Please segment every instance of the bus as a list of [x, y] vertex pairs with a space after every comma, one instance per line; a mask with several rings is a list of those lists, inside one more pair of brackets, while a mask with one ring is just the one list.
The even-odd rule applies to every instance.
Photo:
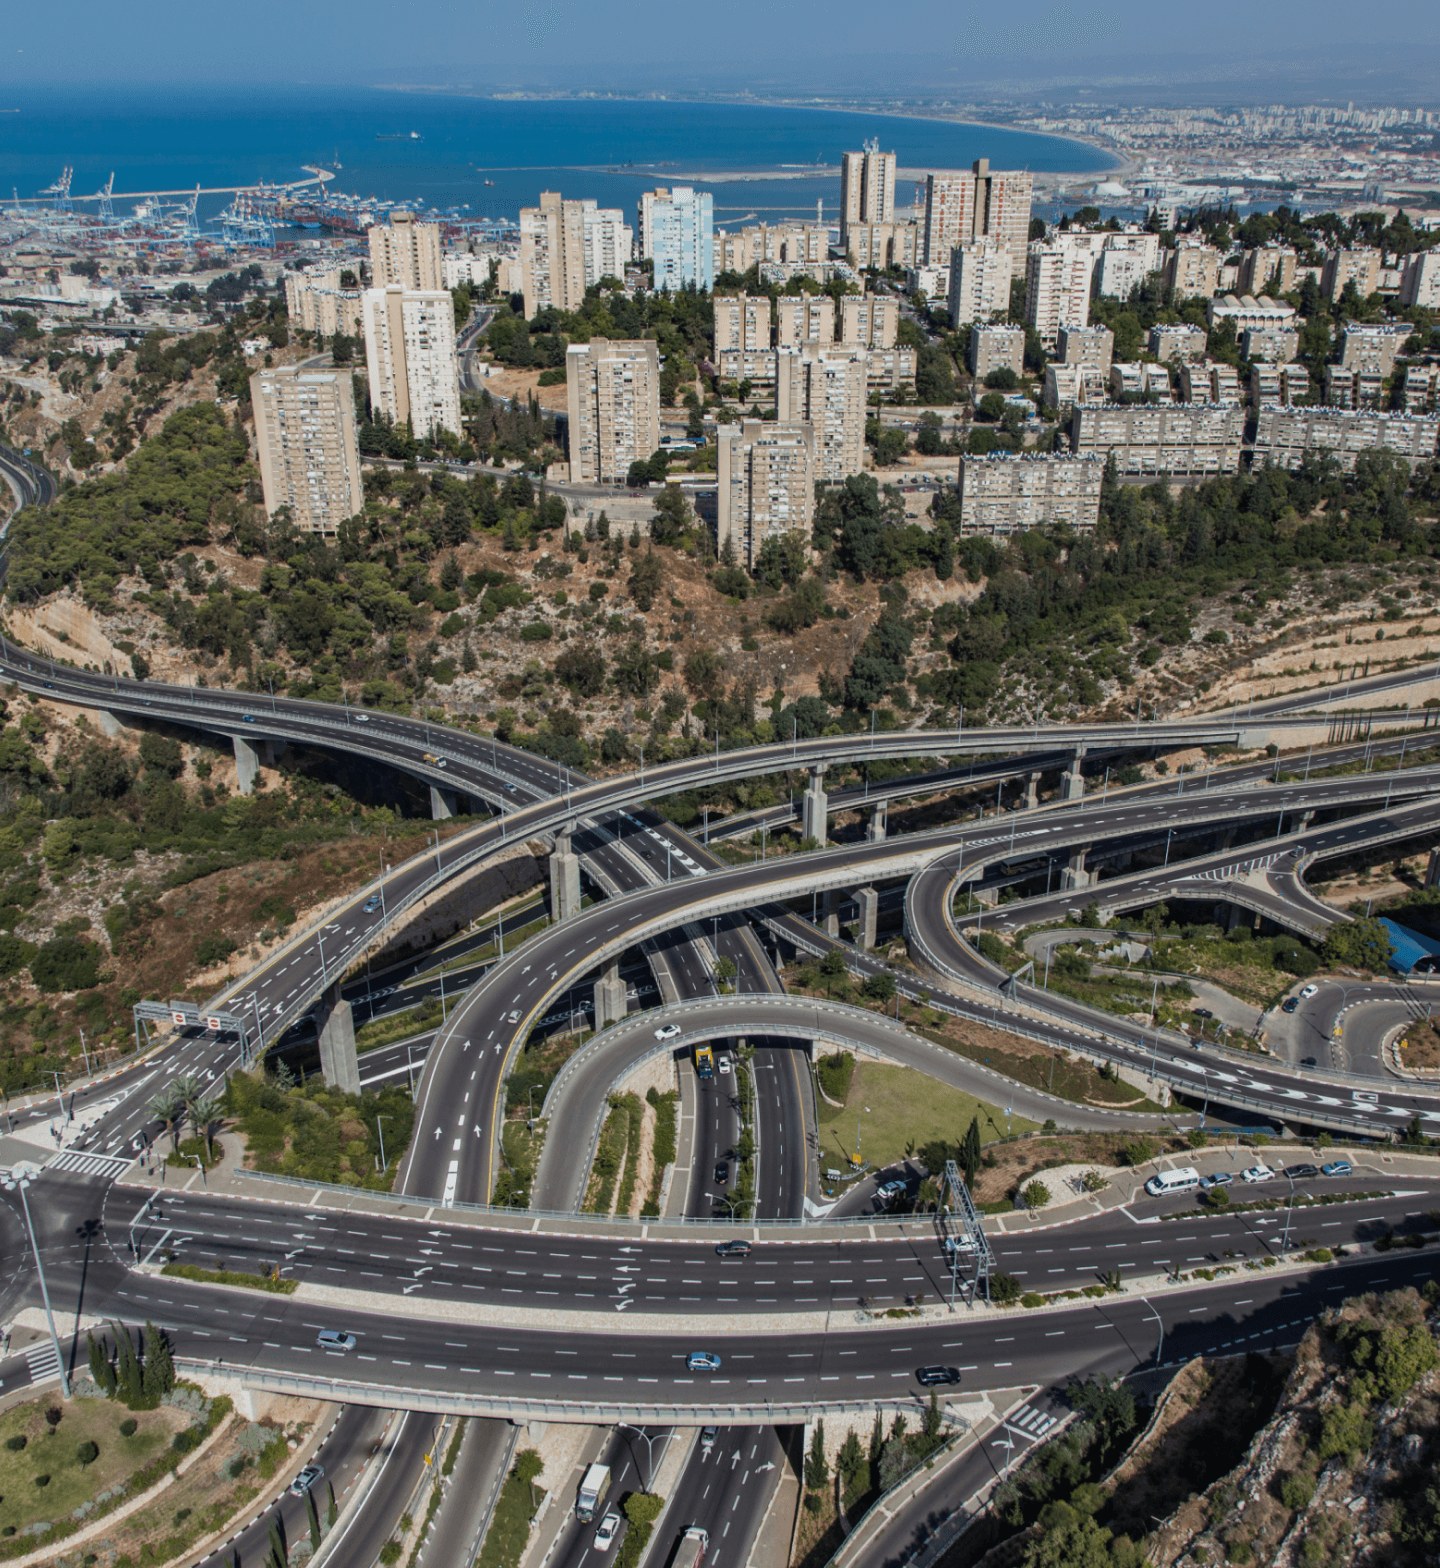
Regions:
[[698, 1077], [703, 1080], [708, 1080], [712, 1078], [714, 1070], [714, 1060], [712, 1047], [707, 1044], [697, 1044], [694, 1053], [695, 1069]]

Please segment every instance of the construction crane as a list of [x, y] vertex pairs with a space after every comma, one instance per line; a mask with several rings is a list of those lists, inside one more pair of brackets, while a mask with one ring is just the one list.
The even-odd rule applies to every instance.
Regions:
[[74, 210], [71, 198], [71, 186], [73, 175], [73, 167], [66, 166], [57, 180], [38, 193], [42, 197], [53, 197], [53, 210], [68, 212]]
[[112, 170], [107, 182], [99, 194], [99, 216], [102, 222], [113, 224], [115, 219], [111, 197], [115, 176]]

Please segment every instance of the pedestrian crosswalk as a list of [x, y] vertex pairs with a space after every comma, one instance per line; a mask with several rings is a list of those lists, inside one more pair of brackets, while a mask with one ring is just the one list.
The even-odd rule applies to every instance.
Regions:
[[61, 1368], [58, 1355], [53, 1344], [49, 1342], [43, 1342], [35, 1345], [24, 1353], [29, 1367], [31, 1383], [37, 1383], [59, 1376]]
[[133, 1163], [133, 1156], [115, 1156], [76, 1150], [64, 1150], [48, 1162], [48, 1169], [76, 1172], [82, 1174], [116, 1178]]
[[1027, 1404], [1021, 1406], [1007, 1418], [1007, 1423], [1037, 1439], [1043, 1437], [1056, 1423], [1056, 1417]]

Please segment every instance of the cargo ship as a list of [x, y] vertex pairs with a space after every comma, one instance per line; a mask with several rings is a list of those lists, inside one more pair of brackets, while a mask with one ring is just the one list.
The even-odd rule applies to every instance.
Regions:
[[406, 140], [419, 141], [423, 139], [419, 133], [412, 131], [408, 133], [377, 133], [375, 137], [376, 141], [402, 141]]

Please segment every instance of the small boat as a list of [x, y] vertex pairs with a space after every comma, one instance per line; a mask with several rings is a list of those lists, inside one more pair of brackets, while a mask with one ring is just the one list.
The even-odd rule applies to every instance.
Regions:
[[485, 179], [483, 182], [484, 185], [493, 187], [495, 182], [489, 179]]

